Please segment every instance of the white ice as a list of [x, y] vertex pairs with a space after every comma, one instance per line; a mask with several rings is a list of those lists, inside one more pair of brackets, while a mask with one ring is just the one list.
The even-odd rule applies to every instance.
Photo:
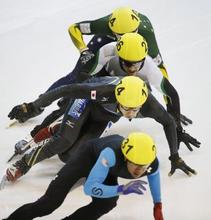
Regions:
[[[211, 194], [211, 176], [209, 166], [211, 151], [209, 132], [211, 105], [209, 88], [211, 84], [210, 68], [211, 34], [211, 0], [205, 0], [162, 0], [158, 1], [148, 0], [121, 0], [117, 1], [109, 0], [95, 0], [91, 1], [79, 0], [75, 1], [63, 0], [0, 0], [0, 105], [1, 109], [0, 120], [0, 177], [4, 174], [7, 165], [7, 160], [13, 152], [15, 143], [26, 136], [32, 128], [42, 120], [54, 107], [49, 107], [42, 115], [24, 124], [8, 129], [4, 128], [9, 124], [8, 113], [14, 105], [32, 101], [40, 94], [46, 90], [51, 83], [70, 72], [73, 68], [78, 58], [78, 52], [73, 45], [68, 34], [68, 26], [74, 22], [93, 19], [109, 14], [115, 8], [119, 6], [130, 6], [148, 16], [153, 24], [161, 52], [169, 73], [171, 82], [177, 89], [180, 95], [182, 112], [193, 120], [194, 124], [185, 129], [202, 142], [201, 148], [190, 152], [183, 144], [180, 149], [180, 155], [190, 166], [197, 170], [198, 175], [190, 177], [178, 170], [171, 178], [167, 175], [170, 168], [170, 163], [168, 159], [169, 152], [166, 140], [161, 126], [149, 119], [141, 120], [135, 120], [130, 127], [134, 130], [140, 130], [150, 133], [157, 142], [161, 173], [163, 211], [166, 220], [211, 220], [210, 202]], [[0, 191], [0, 217], [4, 218], [21, 205], [38, 199], [45, 191], [48, 185], [63, 164], [55, 157], [45, 161], [32, 168], [30, 172], [14, 184], [6, 186], [4, 190]], [[152, 220], [152, 203], [149, 191], [143, 196], [130, 195], [121, 197], [116, 208], [102, 218], [104, 220], [141, 220]], [[81, 187], [68, 194], [64, 203], [53, 214], [39, 219], [60, 219], [90, 201], [89, 197], [84, 195]], [[127, 123], [123, 119], [121, 123], [114, 126], [116, 130], [125, 134], [129, 132]], [[162, 97], [156, 94], [159, 99], [163, 102]]]

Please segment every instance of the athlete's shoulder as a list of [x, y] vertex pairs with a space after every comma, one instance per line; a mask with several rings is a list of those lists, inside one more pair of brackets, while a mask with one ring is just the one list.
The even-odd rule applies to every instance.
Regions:
[[138, 73], [142, 79], [148, 82], [155, 87], [160, 91], [161, 88], [160, 87], [163, 77], [162, 73], [153, 60], [150, 56], [147, 56], [145, 60], [144, 64], [142, 68]]
[[124, 138], [123, 136], [116, 134], [112, 134], [114, 135], [111, 135], [99, 138], [103, 141], [107, 142], [111, 142], [110, 141], [117, 143], [122, 142]]
[[124, 138], [125, 137], [123, 137], [119, 135], [108, 135], [110, 136], [102, 137], [90, 140], [90, 146], [91, 144], [96, 155], [99, 155], [102, 151], [103, 150], [106, 148], [108, 148], [112, 149], [115, 153], [117, 148], [118, 149], [119, 149]]
[[145, 63], [149, 65], [156, 65], [154, 62], [152, 57], [148, 55], [147, 55], [145, 59]]
[[104, 16], [98, 19], [100, 20], [107, 23], [109, 22], [109, 17], [110, 19], [111, 14]]
[[154, 33], [154, 30], [150, 20], [147, 16], [139, 13], [139, 17], [141, 22], [138, 29], [138, 33], [144, 35], [142, 36], [147, 37], [146, 34], [153, 33]]
[[112, 35], [112, 33], [109, 27], [109, 19], [110, 15], [106, 15], [106, 16], [90, 21], [87, 21], [89, 24], [91, 32], [95, 34], [105, 34]]
[[102, 85], [117, 85], [119, 82], [121, 78], [122, 77], [114, 76], [104, 76], [102, 77], [91, 77], [91, 78], [86, 80], [83, 84], [85, 84], [90, 83], [87, 85], [92, 85], [93, 83], [93, 86]]
[[138, 17], [140, 18], [141, 22], [144, 21], [149, 21], [147, 22], [151, 23], [149, 18], [145, 15], [139, 12], [138, 13]]
[[110, 135], [108, 136], [102, 137], [95, 139], [96, 143], [98, 143], [98, 145], [101, 145], [101, 150], [103, 147], [103, 149], [107, 147], [114, 148], [114, 146], [119, 146], [122, 142], [124, 138], [123, 136], [116, 134], [112, 135]]
[[154, 64], [156, 66], [154, 62], [153, 63], [153, 59], [149, 56], [147, 55], [145, 59], [144, 64], [140, 71], [139, 72], [143, 73], [148, 71], [149, 73], [150, 71], [152, 66], [153, 68]]
[[109, 43], [100, 48], [100, 52], [104, 54], [104, 56], [108, 57], [109, 56], [115, 56], [116, 54], [116, 49], [115, 51], [116, 46], [116, 42], [113, 42]]

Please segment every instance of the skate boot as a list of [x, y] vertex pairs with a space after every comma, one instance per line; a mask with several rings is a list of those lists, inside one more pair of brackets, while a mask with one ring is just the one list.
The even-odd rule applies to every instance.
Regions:
[[22, 139], [24, 140], [21, 140], [16, 143], [14, 148], [15, 148], [14, 154], [9, 158], [7, 162], [9, 162], [14, 158], [19, 155], [25, 154], [24, 153], [35, 145], [34, 140], [32, 139], [28, 140]]
[[28, 141], [23, 139], [23, 140], [18, 141], [15, 145], [15, 153], [20, 155], [24, 153], [26, 153], [24, 152], [28, 149], [25, 149], [25, 147], [28, 143]]

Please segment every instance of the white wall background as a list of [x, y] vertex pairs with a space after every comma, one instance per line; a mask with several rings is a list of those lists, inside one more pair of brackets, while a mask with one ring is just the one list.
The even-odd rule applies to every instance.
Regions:
[[[34, 100], [39, 94], [45, 91], [52, 82], [70, 72], [76, 63], [78, 56], [78, 52], [71, 41], [67, 31], [68, 26], [74, 22], [93, 19], [109, 14], [113, 9], [119, 6], [130, 6], [148, 16], [153, 24], [161, 52], [169, 73], [171, 81], [180, 93], [182, 112], [194, 120], [194, 124], [185, 129], [202, 142], [202, 147], [190, 153], [185, 146], [181, 146], [180, 154], [187, 163], [198, 171], [198, 176], [188, 177], [178, 170], [172, 178], [167, 177], [170, 166], [168, 159], [168, 148], [161, 126], [150, 120], [136, 121], [132, 122], [134, 130], [141, 130], [149, 132], [155, 139], [158, 147], [161, 165], [163, 209], [166, 220], [210, 220], [211, 175], [209, 170], [210, 164], [211, 144], [209, 126], [211, 122], [210, 117], [211, 107], [208, 89], [211, 83], [210, 71], [209, 67], [211, 46], [211, 2], [207, 0], [198, 1], [194, 0], [162, 0], [158, 1], [148, 0], [127, 0], [111, 1], [98, 0], [90, 1], [80, 0], [76, 1], [60, 0], [0, 0], [0, 105], [1, 109], [0, 120], [0, 175], [3, 175], [7, 166], [7, 160], [13, 152], [13, 147], [16, 142], [26, 136], [33, 127], [40, 122], [52, 109], [47, 109], [44, 114], [23, 125], [17, 126], [10, 129], [4, 129], [9, 123], [7, 115], [14, 105]], [[39, 164], [15, 184], [7, 186], [4, 190], [0, 191], [0, 217], [5, 217], [21, 205], [35, 200], [44, 193], [47, 186], [63, 164], [55, 157]], [[152, 204], [149, 189], [145, 196], [122, 196], [117, 208], [101, 219], [107, 220], [119, 219], [124, 220], [152, 219]], [[60, 219], [89, 201], [89, 197], [83, 195], [82, 187], [69, 194], [62, 206], [51, 215], [40, 219]], [[113, 129], [119, 130], [125, 135], [128, 131], [127, 121], [123, 121]]]

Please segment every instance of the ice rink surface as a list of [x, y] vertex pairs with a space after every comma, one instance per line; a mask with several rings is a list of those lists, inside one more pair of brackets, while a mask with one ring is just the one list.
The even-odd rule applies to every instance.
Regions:
[[[138, 120], [131, 122], [130, 130], [128, 130], [128, 121], [124, 120], [114, 126], [113, 131], [124, 135], [133, 130], [142, 130], [152, 135], [157, 144], [161, 172], [163, 209], [165, 220], [211, 220], [211, 214], [210, 204], [211, 190], [210, 154], [211, 156], [210, 125], [211, 101], [209, 88], [211, 84], [210, 67], [211, 35], [211, 0], [197, 0], [158, 0], [132, 0], [128, 1], [98, 0], [89, 1], [81, 0], [74, 1], [64, 0], [0, 0], [0, 105], [1, 109], [0, 120], [0, 175], [3, 175], [8, 164], [6, 162], [13, 152], [15, 143], [26, 136], [35, 125], [39, 123], [54, 107], [49, 107], [42, 115], [22, 125], [8, 129], [4, 128], [9, 124], [7, 115], [13, 106], [20, 103], [33, 101], [37, 96], [45, 91], [51, 83], [70, 72], [73, 68], [79, 55], [70, 38], [67, 29], [74, 22], [98, 18], [108, 14], [115, 8], [119, 6], [129, 6], [148, 16], [154, 27], [159, 47], [168, 70], [172, 84], [176, 87], [179, 93], [181, 102], [181, 111], [193, 120], [194, 124], [184, 129], [202, 142], [201, 148], [190, 152], [183, 144], [180, 148], [180, 154], [187, 164], [197, 170], [198, 176], [188, 177], [178, 170], [171, 178], [167, 176], [170, 169], [170, 163], [168, 159], [169, 151], [162, 127], [150, 119]], [[0, 191], [0, 219], [7, 216], [19, 206], [37, 199], [44, 193], [48, 185], [63, 164], [55, 157], [45, 161], [32, 168], [29, 173], [22, 178], [15, 184], [6, 186], [4, 190]], [[152, 203], [149, 189], [144, 196], [129, 195], [120, 197], [117, 208], [100, 219], [105, 220], [152, 220]], [[61, 219], [81, 206], [86, 204], [90, 201], [89, 197], [84, 195], [81, 186], [69, 194], [62, 206], [50, 215], [39, 219], [53, 220]], [[162, 101], [162, 97], [156, 93], [158, 98]], [[119, 182], [126, 182], [122, 178]]]

